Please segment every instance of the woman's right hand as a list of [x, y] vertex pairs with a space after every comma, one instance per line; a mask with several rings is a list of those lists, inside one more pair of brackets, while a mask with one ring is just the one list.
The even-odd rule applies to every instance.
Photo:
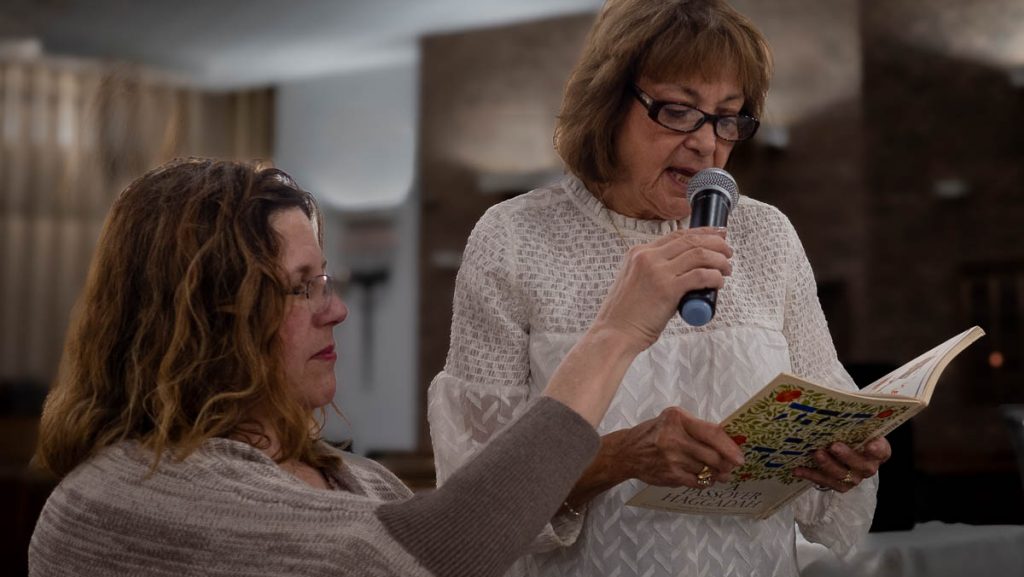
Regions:
[[543, 393], [570, 407], [595, 426], [601, 421], [625, 374], [635, 357], [658, 339], [668, 320], [675, 313], [679, 300], [689, 290], [705, 288], [722, 288], [725, 276], [731, 273], [729, 261], [732, 251], [724, 237], [724, 231], [705, 228], [673, 232], [653, 242], [630, 250], [593, 324], [561, 361]]
[[725, 481], [732, 470], [743, 464], [742, 452], [719, 425], [698, 419], [679, 407], [668, 407], [656, 417], [629, 428], [606, 435], [602, 453], [612, 458], [608, 461], [615, 469], [614, 476], [621, 480], [638, 479], [651, 485], [670, 487], [686, 486], [698, 488], [697, 476], [705, 466], [709, 468], [715, 481]]
[[699, 228], [674, 231], [650, 243], [631, 248], [592, 326], [592, 331], [611, 330], [635, 343], [643, 351], [658, 339], [669, 319], [676, 312], [679, 300], [688, 291], [707, 288], [718, 289], [724, 287], [725, 277], [731, 274], [732, 249], [726, 241], [724, 229]]
[[581, 476], [565, 502], [577, 510], [601, 493], [629, 479], [637, 479], [653, 486], [702, 488], [696, 479], [706, 465], [710, 470], [713, 481], [728, 481], [731, 472], [743, 463], [742, 452], [719, 425], [698, 419], [679, 407], [668, 407], [656, 417], [629, 428], [618, 430], [603, 436], [598, 454]]

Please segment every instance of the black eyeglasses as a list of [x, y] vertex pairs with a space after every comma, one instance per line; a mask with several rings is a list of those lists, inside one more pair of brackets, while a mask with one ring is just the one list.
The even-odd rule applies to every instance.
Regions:
[[345, 283], [331, 276], [325, 274], [318, 275], [303, 283], [288, 293], [290, 295], [304, 297], [312, 314], [317, 315], [329, 309], [332, 297], [340, 296], [343, 291]]
[[715, 136], [723, 140], [733, 142], [746, 140], [754, 136], [759, 126], [759, 120], [752, 116], [744, 114], [732, 115], [717, 115], [707, 113], [695, 107], [683, 103], [655, 100], [633, 83], [631, 87], [634, 95], [647, 111], [650, 118], [659, 125], [674, 131], [685, 133], [695, 132], [707, 122], [712, 124]]

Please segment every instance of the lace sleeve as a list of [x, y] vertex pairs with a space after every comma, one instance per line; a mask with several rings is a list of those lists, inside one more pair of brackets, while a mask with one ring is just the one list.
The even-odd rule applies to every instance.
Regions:
[[840, 363], [817, 295], [817, 287], [812, 270], [801, 243], [792, 225], [787, 222], [788, 239], [786, 293], [783, 331], [788, 341], [792, 367], [795, 373], [837, 389], [856, 390], [856, 386]]
[[[470, 236], [456, 282], [450, 345], [445, 369], [434, 378], [428, 392], [428, 417], [439, 486], [446, 482], [458, 468], [481, 450], [495, 434], [520, 417], [525, 410], [530, 396], [529, 331], [527, 298], [516, 277], [516, 243], [507, 223], [493, 207], [479, 221]], [[569, 515], [560, 515], [547, 525], [532, 547], [531, 551], [541, 551], [574, 543], [582, 526], [582, 521]]]
[[[789, 246], [784, 333], [789, 344], [792, 367], [795, 373], [839, 389], [856, 390], [856, 385], [839, 362], [818, 297], [812, 270], [796, 231], [789, 225]], [[878, 481], [877, 476], [863, 482], [856, 488], [844, 494], [829, 492], [807, 491], [795, 503], [796, 518], [801, 530], [808, 540], [826, 545], [839, 555], [846, 555], [867, 535], [874, 513]]]

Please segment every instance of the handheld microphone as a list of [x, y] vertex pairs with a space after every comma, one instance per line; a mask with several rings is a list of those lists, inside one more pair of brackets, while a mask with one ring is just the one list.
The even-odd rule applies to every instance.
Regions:
[[[729, 173], [719, 168], [708, 168], [700, 171], [690, 179], [687, 189], [687, 196], [691, 209], [690, 228], [707, 227], [726, 227], [730, 210], [737, 206], [740, 198], [737, 184]], [[717, 289], [698, 289], [686, 293], [679, 302], [678, 311], [683, 321], [692, 326], [704, 326], [714, 317], [717, 298]]]

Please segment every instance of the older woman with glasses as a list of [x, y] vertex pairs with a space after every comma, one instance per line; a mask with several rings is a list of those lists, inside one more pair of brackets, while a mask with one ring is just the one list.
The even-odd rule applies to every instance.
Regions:
[[[464, 461], [492, 441], [492, 436], [523, 413], [597, 314], [620, 263], [633, 247], [673, 233], [690, 237], [687, 184], [699, 170], [725, 166], [734, 147], [757, 132], [770, 76], [770, 50], [755, 26], [721, 0], [608, 0], [598, 17], [567, 86], [556, 130], [556, 146], [570, 173], [560, 181], [492, 207], [477, 223], [466, 248], [456, 287], [450, 349], [445, 369], [431, 382], [429, 416], [439, 479], [443, 484]], [[744, 196], [729, 217], [728, 238], [735, 252], [732, 275], [718, 296], [716, 317], [706, 326], [694, 327], [673, 318], [658, 341], [631, 365], [614, 403], [597, 429], [603, 434], [599, 452], [517, 569], [517, 574], [555, 576], [796, 575], [795, 532], [798, 524], [804, 535], [841, 553], [853, 547], [869, 528], [875, 505], [876, 471], [892, 452], [884, 439], [874, 439], [858, 453], [839, 443], [816, 454], [816, 469], [797, 469], [796, 475], [820, 486], [764, 520], [715, 515], [685, 515], [627, 507], [624, 503], [644, 485], [703, 487], [725, 480], [742, 459], [741, 451], [717, 424], [780, 371], [791, 371], [846, 390], [856, 387], [838, 361], [817, 296], [812, 271], [793, 226], [776, 208]]]
[[669, 235], [632, 251], [598, 315], [527, 413], [436, 492], [414, 495], [389, 471], [369, 460], [338, 451], [319, 439], [314, 413], [334, 400], [336, 351], [332, 331], [348, 314], [327, 271], [322, 249], [321, 217], [313, 198], [279, 170], [229, 162], [186, 160], [162, 166], [130, 184], [112, 206], [68, 337], [60, 373], [43, 411], [37, 461], [62, 479], [43, 509], [28, 550], [31, 576], [252, 576], [257, 575], [500, 576], [555, 513], [596, 450], [599, 438], [593, 428], [605, 412], [629, 363], [658, 337], [681, 294], [705, 284], [722, 287], [732, 253], [721, 235]]

